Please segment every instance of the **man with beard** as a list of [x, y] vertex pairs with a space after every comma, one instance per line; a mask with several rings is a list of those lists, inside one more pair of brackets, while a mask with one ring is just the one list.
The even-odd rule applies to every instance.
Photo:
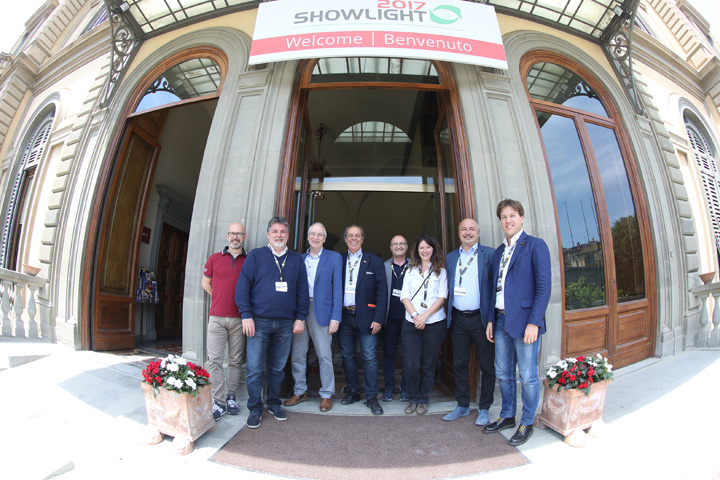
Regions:
[[[241, 379], [241, 371], [245, 355], [246, 338], [243, 332], [240, 316], [234, 300], [235, 287], [247, 254], [244, 249], [245, 227], [242, 223], [234, 223], [229, 226], [226, 236], [229, 243], [223, 250], [210, 256], [203, 271], [202, 287], [211, 297], [207, 335], [208, 369], [212, 385], [213, 407], [213, 415], [216, 422], [225, 414], [237, 415], [240, 411], [236, 399], [236, 392]], [[223, 366], [227, 344], [229, 357], [226, 382]]]
[[247, 337], [247, 370], [248, 408], [250, 412], [247, 422], [248, 428], [259, 428], [263, 412], [263, 377], [267, 361], [267, 383], [266, 398], [267, 408], [276, 420], [284, 421], [288, 418], [281, 406], [279, 396], [284, 376], [284, 368], [290, 352], [293, 333], [303, 333], [309, 309], [309, 295], [306, 268], [301, 255], [288, 250], [289, 226], [285, 217], [276, 217], [271, 218], [267, 228], [268, 246], [253, 249], [248, 255], [237, 283], [235, 298], [242, 320], [243, 330]]

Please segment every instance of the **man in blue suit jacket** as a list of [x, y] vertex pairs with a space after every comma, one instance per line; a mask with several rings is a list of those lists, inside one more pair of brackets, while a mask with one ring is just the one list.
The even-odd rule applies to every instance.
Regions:
[[358, 365], [356, 359], [356, 342], [359, 337], [363, 361], [366, 404], [373, 414], [383, 414], [383, 410], [376, 397], [379, 391], [378, 380], [378, 364], [376, 356], [377, 336], [385, 321], [387, 298], [387, 287], [383, 262], [379, 257], [371, 253], [363, 252], [361, 248], [364, 238], [364, 230], [355, 224], [346, 228], [344, 236], [349, 251], [343, 254], [344, 267], [343, 272], [344, 294], [342, 320], [338, 332], [348, 393], [341, 402], [344, 406], [360, 401], [360, 386]]
[[460, 222], [458, 232], [462, 247], [447, 254], [448, 293], [448, 325], [452, 341], [455, 394], [458, 406], [442, 419], [450, 421], [469, 415], [470, 390], [469, 367], [471, 348], [474, 343], [482, 377], [476, 425], [483, 426], [489, 423], [489, 409], [493, 402], [495, 383], [495, 347], [486, 337], [486, 326], [494, 317], [492, 270], [493, 249], [480, 245], [478, 241], [480, 232], [477, 222], [471, 218], [466, 218]]
[[524, 211], [520, 201], [505, 199], [499, 203], [496, 211], [506, 238], [495, 252], [493, 260], [493, 283], [496, 287], [494, 303], [496, 311], [495, 321], [487, 325], [487, 338], [496, 343], [496, 358], [495, 365], [502, 397], [501, 417], [485, 427], [484, 433], [491, 433], [515, 427], [517, 385], [515, 376], [516, 364], [522, 387], [523, 408], [520, 425], [508, 443], [513, 446], [523, 445], [532, 434], [534, 418], [539, 400], [538, 357], [541, 335], [546, 332], [545, 315], [551, 292], [551, 267], [548, 247], [543, 240], [528, 235], [523, 231]]
[[310, 301], [310, 309], [305, 330], [293, 336], [291, 360], [294, 383], [294, 395], [284, 402], [284, 406], [293, 406], [307, 400], [306, 364], [310, 338], [311, 338], [319, 361], [321, 384], [320, 395], [321, 399], [319, 408], [322, 413], [332, 409], [331, 397], [335, 392], [335, 377], [332, 358], [332, 334], [336, 332], [341, 321], [342, 303], [342, 258], [339, 253], [323, 249], [327, 234], [323, 223], [315, 223], [308, 229], [308, 240], [310, 247], [303, 257], [306, 267]]

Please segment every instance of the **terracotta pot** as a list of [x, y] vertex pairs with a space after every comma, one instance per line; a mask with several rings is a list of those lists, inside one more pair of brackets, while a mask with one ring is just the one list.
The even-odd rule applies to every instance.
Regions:
[[549, 388], [549, 380], [545, 379], [544, 384], [545, 388], [542, 409], [536, 420], [536, 424], [542, 427], [547, 426], [566, 437], [565, 441], [574, 446], [584, 446], [584, 436], [582, 431], [591, 427], [597, 422], [602, 422], [602, 418], [607, 388], [609, 380], [594, 383], [590, 388], [587, 396], [583, 390], [573, 389], [557, 391], [557, 387]]
[[145, 382], [141, 382], [141, 386], [144, 392], [149, 427], [148, 438], [144, 441], [149, 444], [155, 444], [160, 442], [163, 434], [174, 437], [173, 444], [176, 452], [183, 455], [191, 452], [194, 446], [193, 442], [204, 433], [215, 429], [215, 423], [212, 412], [212, 401], [210, 384], [200, 387], [195, 397], [188, 393], [181, 393], [160, 388], [156, 397], [153, 393], [153, 387]]

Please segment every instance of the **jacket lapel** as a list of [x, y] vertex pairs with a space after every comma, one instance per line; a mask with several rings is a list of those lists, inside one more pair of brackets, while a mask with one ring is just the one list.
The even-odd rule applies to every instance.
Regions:
[[527, 234], [523, 231], [517, 242], [517, 244], [514, 251], [509, 264], [507, 268], [508, 272], [510, 270], [521, 253], [525, 245]]
[[355, 283], [358, 288], [363, 280], [368, 267], [368, 259], [364, 251], [362, 257], [358, 265], [357, 278]]

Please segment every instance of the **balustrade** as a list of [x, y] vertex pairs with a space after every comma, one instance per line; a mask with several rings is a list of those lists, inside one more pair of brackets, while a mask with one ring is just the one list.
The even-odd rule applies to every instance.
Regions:
[[50, 336], [41, 327], [36, 317], [38, 312], [36, 298], [37, 292], [44, 287], [46, 280], [42, 278], [33, 276], [18, 272], [0, 268], [0, 298], [1, 332], [3, 337], [17, 337], [38, 338]]
[[689, 291], [697, 297], [699, 297], [702, 305], [700, 316], [700, 322], [701, 328], [696, 341], [696, 347], [720, 347], [720, 310], [718, 302], [720, 298], [720, 282], [717, 282], [694, 287]]

